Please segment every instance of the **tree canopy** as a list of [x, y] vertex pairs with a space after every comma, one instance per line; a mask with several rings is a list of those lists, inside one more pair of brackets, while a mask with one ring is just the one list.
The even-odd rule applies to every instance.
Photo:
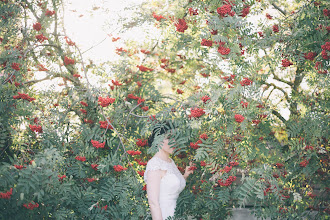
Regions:
[[[65, 32], [63, 12], [66, 4], [60, 0], [0, 0], [0, 7], [0, 178], [0, 195], [1, 217], [8, 219], [36, 218], [77, 219], [150, 219], [143, 176], [146, 163], [158, 149], [163, 136], [157, 137], [150, 147], [147, 140], [153, 129], [170, 125], [177, 149], [173, 157], [180, 171], [192, 160], [196, 163], [194, 175], [188, 178], [186, 187], [178, 199], [176, 213], [178, 219], [192, 216], [198, 219], [222, 219], [230, 215], [233, 207], [249, 207], [257, 217], [267, 218], [296, 219], [305, 217], [325, 219], [329, 216], [329, 72], [330, 44], [329, 37], [330, 3], [326, 1], [222, 0], [149, 0], [136, 7], [130, 19], [121, 19], [122, 31], [130, 32], [131, 28], [147, 28], [151, 36], [142, 43], [132, 40], [124, 42], [126, 46], [116, 48], [118, 59], [95, 64], [92, 60], [84, 60], [81, 49]], [[53, 86], [39, 91], [36, 84], [50, 80]], [[90, 83], [92, 75], [100, 79], [97, 85]], [[114, 43], [123, 40], [115, 36], [109, 36]]]

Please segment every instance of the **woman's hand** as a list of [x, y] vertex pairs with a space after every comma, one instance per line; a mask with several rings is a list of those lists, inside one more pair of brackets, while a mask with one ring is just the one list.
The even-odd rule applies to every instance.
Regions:
[[190, 174], [194, 174], [193, 173], [196, 168], [195, 165], [191, 160], [189, 163], [189, 166], [186, 166], [184, 175], [183, 176], [186, 180]]

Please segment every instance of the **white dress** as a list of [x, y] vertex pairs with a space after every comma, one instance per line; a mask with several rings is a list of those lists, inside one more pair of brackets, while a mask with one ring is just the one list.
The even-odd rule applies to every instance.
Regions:
[[164, 220], [170, 216], [173, 217], [175, 212], [176, 204], [177, 199], [184, 188], [185, 188], [186, 182], [183, 176], [180, 172], [172, 159], [171, 158], [171, 162], [168, 162], [155, 156], [148, 161], [144, 175], [144, 180], [147, 185], [147, 174], [149, 170], [167, 170], [166, 174], [161, 180], [160, 185], [159, 202], [162, 214], [163, 220]]

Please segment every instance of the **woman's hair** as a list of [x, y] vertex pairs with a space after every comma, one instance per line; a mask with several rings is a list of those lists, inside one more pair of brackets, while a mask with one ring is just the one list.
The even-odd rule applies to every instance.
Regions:
[[[165, 122], [159, 123], [158, 124], [153, 130], [151, 135], [149, 136], [148, 141], [148, 146], [151, 147], [154, 140], [156, 136], [157, 136], [167, 133], [167, 131], [171, 130], [170, 122], [166, 121]], [[173, 125], [172, 122], [171, 124]]]

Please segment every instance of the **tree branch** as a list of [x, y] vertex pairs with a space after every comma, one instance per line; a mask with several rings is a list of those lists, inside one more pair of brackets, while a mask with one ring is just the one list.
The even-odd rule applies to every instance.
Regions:
[[273, 7], [279, 11], [285, 16], [287, 15], [287, 12], [284, 10], [283, 10], [278, 6], [274, 3], [272, 3], [270, 4], [274, 6]]
[[[293, 83], [291, 82], [280, 78], [276, 75], [274, 70], [270, 62], [268, 62], [269, 66], [269, 67], [271, 71], [270, 71], [273, 76], [274, 79], [287, 84], [292, 87], [293, 85]], [[266, 56], [269, 57], [269, 55], [268, 55], [266, 50], [263, 50]]]
[[286, 125], [287, 120], [277, 111], [276, 110], [272, 110], [272, 114], [276, 116], [278, 118]]
[[[292, 88], [292, 97], [295, 97], [299, 95], [298, 92], [299, 87], [305, 75], [302, 68], [297, 67], [295, 78]], [[298, 104], [294, 101], [290, 103], [290, 107], [289, 108], [291, 113], [295, 115], [298, 115], [297, 105]]]
[[267, 100], [268, 100], [270, 96], [275, 89], [276, 88], [273, 88], [268, 95], [266, 99]]
[[33, 80], [25, 82], [22, 83], [22, 85], [28, 84], [32, 84], [40, 82], [47, 80], [51, 79], [50, 78], [50, 75], [46, 76], [45, 78], [37, 80]]
[[268, 83], [264, 82], [264, 84], [266, 84], [268, 86], [272, 86], [276, 89], [280, 90], [284, 95], [287, 101], [289, 102], [290, 100], [289, 96], [285, 90], [284, 89], [277, 86], [273, 83]]
[[130, 113], [130, 115], [132, 115], [136, 117], [143, 118], [149, 118], [149, 116], [142, 116], [134, 114], [135, 113]]
[[274, 79], [287, 84], [291, 86], [293, 86], [293, 83], [286, 80], [280, 78], [276, 75], [275, 74], [273, 70], [271, 72], [273, 76]]

